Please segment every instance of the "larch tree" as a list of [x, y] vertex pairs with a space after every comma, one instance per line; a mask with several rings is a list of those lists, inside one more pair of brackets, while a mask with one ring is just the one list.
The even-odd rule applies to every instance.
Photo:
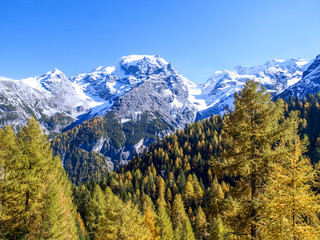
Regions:
[[165, 199], [165, 183], [162, 177], [159, 176], [157, 180], [158, 189], [159, 197], [157, 201], [157, 225], [160, 229], [160, 238], [164, 240], [172, 240], [174, 239], [174, 235], [172, 223], [169, 215], [167, 209], [167, 205]]
[[259, 216], [261, 208], [261, 197], [264, 191], [264, 187], [265, 181], [270, 169], [270, 163], [284, 153], [279, 150], [278, 145], [280, 140], [286, 136], [287, 132], [293, 129], [289, 124], [284, 124], [284, 106], [283, 101], [274, 102], [270, 100], [270, 95], [266, 92], [265, 88], [261, 88], [259, 83], [248, 80], [241, 91], [235, 94], [234, 110], [228, 110], [224, 118], [222, 138], [226, 149], [221, 155], [221, 161], [213, 161], [213, 166], [212, 170], [217, 174], [224, 175], [228, 175], [236, 179], [232, 194], [229, 200], [233, 210], [229, 220], [229, 224], [232, 228], [232, 234], [240, 238], [257, 239]]
[[140, 213], [137, 207], [130, 201], [125, 203], [120, 199], [112, 193], [111, 189], [108, 186], [105, 192], [106, 199], [105, 208], [104, 214], [100, 218], [95, 233], [95, 240], [111, 240], [115, 239], [122, 240], [134, 240], [139, 239], [144, 240], [148, 240], [152, 239], [152, 235], [149, 228], [143, 224], [143, 217]]
[[173, 204], [172, 207], [172, 211], [171, 216], [172, 214], [172, 220], [174, 231], [175, 240], [193, 240], [195, 239], [192, 227], [189, 219], [186, 213], [182, 199], [180, 194], [177, 194], [174, 198]]
[[45, 212], [47, 212], [45, 219], [47, 223], [45, 227], [46, 229], [46, 239], [59, 239], [63, 240], [72, 239], [78, 239], [78, 234], [76, 224], [76, 212], [73, 204], [72, 199], [71, 183], [69, 182], [60, 160], [58, 157], [55, 157], [50, 165], [50, 170], [48, 178], [49, 184], [46, 199], [45, 208]]
[[101, 189], [99, 185], [95, 185], [92, 195], [92, 196], [88, 205], [87, 212], [87, 219], [88, 229], [89, 235], [93, 238], [95, 238], [95, 235], [100, 221], [104, 216], [106, 209], [106, 200], [104, 192]]
[[263, 199], [265, 208], [261, 217], [261, 238], [267, 240], [276, 239], [311, 240], [320, 239], [320, 196], [313, 191], [313, 187], [319, 187], [318, 177], [320, 173], [318, 167], [314, 168], [307, 157], [302, 154], [306, 151], [306, 140], [301, 141], [297, 134], [286, 147], [290, 147], [290, 153], [278, 161], [271, 164], [272, 169], [268, 178], [265, 194]]
[[48, 188], [50, 164], [52, 161], [52, 152], [50, 144], [46, 136], [42, 131], [39, 125], [35, 119], [31, 117], [28, 121], [27, 126], [22, 127], [18, 134], [18, 143], [22, 152], [22, 157], [19, 163], [20, 167], [19, 171], [21, 175], [19, 179], [19, 183], [22, 187], [24, 206], [23, 216], [26, 233], [27, 238], [34, 238], [39, 239], [43, 237], [42, 225], [47, 221], [43, 221], [45, 217], [44, 213], [45, 209], [45, 197], [48, 192]]
[[150, 240], [160, 240], [160, 228], [156, 226], [156, 217], [150, 206], [147, 206], [145, 212], [143, 216], [143, 224], [149, 229], [151, 233], [151, 237]]
[[206, 216], [200, 205], [200, 207], [198, 209], [196, 216], [195, 225], [194, 230], [195, 228], [195, 235], [196, 239], [200, 240], [207, 239], [208, 235], [207, 228], [207, 221]]
[[21, 151], [18, 144], [18, 140], [16, 135], [11, 127], [7, 126], [4, 130], [0, 129], [0, 238], [16, 238], [24, 233], [24, 205], [23, 186], [19, 183], [21, 180], [21, 172], [19, 171], [21, 158]]
[[28, 120], [27, 126], [22, 127], [16, 135], [10, 127], [0, 131], [0, 172], [1, 178], [0, 182], [1, 186], [0, 197], [1, 201], [0, 224], [0, 236], [5, 239], [78, 239], [75, 223], [76, 216], [71, 198], [71, 188], [59, 159], [57, 158], [53, 159], [50, 143], [46, 136], [35, 119], [32, 118]]

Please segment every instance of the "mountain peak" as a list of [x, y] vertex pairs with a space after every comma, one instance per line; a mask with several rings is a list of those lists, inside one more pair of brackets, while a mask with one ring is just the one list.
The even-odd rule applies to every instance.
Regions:
[[64, 73], [59, 70], [60, 69], [54, 68], [53, 70], [49, 71], [45, 74], [43, 75], [38, 78], [39, 82], [44, 83], [59, 83], [67, 81], [69, 81], [69, 80]]
[[119, 62], [123, 64], [126, 64], [133, 65], [139, 62], [144, 61], [153, 63], [157, 62], [161, 62], [164, 64], [169, 64], [165, 60], [158, 55], [127, 55], [129, 56], [124, 56], [120, 58]]
[[52, 70], [47, 72], [45, 75], [52, 75], [50, 76], [55, 75], [62, 75], [63, 74], [64, 76], [64, 73], [58, 69], [57, 68], [53, 68]]

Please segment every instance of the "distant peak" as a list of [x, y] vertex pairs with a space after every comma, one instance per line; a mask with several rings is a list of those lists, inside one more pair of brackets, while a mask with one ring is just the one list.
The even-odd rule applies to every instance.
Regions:
[[156, 57], [155, 55], [127, 55], [129, 56], [124, 56], [120, 59], [123, 60], [125, 62], [140, 61], [138, 60], [147, 59], [152, 59]]
[[128, 65], [134, 64], [138, 62], [145, 61], [153, 63], [160, 62], [167, 65], [169, 63], [162, 58], [158, 55], [127, 55], [129, 56], [124, 56], [117, 62], [119, 63], [126, 64], [130, 64]]
[[68, 80], [68, 79], [65, 74], [58, 69], [56, 68], [54, 68], [54, 69], [50, 71], [38, 78], [40, 81], [41, 82], [60, 82]]
[[[285, 60], [281, 59], [274, 59], [271, 61], [276, 62], [278, 63], [279, 62], [285, 62]], [[290, 60], [291, 60], [291, 59], [290, 58]]]
[[[236, 71], [243, 68], [241, 65], [238, 65], [234, 67], [235, 72]], [[216, 71], [220, 73], [221, 72], [223, 71]]]
[[53, 69], [45, 74], [46, 75], [60, 75], [64, 73], [62, 72], [58, 69], [57, 68], [53, 68]]

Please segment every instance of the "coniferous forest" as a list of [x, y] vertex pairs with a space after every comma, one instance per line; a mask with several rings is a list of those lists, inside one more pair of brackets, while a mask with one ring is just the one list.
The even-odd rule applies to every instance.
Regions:
[[[224, 116], [212, 116], [207, 119], [188, 124], [185, 128], [154, 143], [142, 153], [138, 154], [126, 165], [120, 167], [113, 171], [107, 171], [104, 161], [98, 154], [86, 155], [74, 147], [74, 141], [85, 133], [99, 134], [99, 124], [106, 121], [103, 116], [89, 120], [84, 124], [64, 133], [50, 141], [42, 131], [36, 120], [31, 118], [27, 125], [15, 131], [9, 126], [0, 130], [0, 239], [79, 239], [83, 240], [122, 239], [170, 240], [237, 239], [320, 239], [320, 197], [319, 193], [320, 129], [320, 94], [307, 96], [303, 99], [289, 97], [288, 101], [271, 99], [270, 95], [254, 81], [247, 81], [242, 90], [234, 95], [234, 109], [227, 109]], [[71, 154], [68, 163], [62, 166], [62, 153]]]

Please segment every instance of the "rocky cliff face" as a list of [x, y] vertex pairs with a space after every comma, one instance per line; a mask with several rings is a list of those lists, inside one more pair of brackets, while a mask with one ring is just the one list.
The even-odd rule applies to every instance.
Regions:
[[85, 96], [77, 93], [79, 92], [76, 85], [71, 82], [63, 73], [56, 69], [55, 69], [42, 76], [19, 80], [0, 78], [0, 122], [2, 126], [9, 124], [14, 126], [18, 126], [25, 123], [27, 119], [33, 116], [40, 120], [41, 124], [47, 132], [58, 132], [64, 127], [75, 121], [76, 117], [88, 110], [93, 100]]
[[157, 113], [162, 119], [175, 128], [181, 128], [187, 123], [194, 120], [196, 112], [196, 108], [188, 101], [188, 89], [184, 82], [183, 77], [168, 63], [163, 59], [158, 56], [141, 56], [132, 55], [122, 58], [112, 67], [99, 67], [90, 73], [71, 78], [72, 81], [82, 88], [83, 92], [100, 102], [104, 103], [92, 109], [85, 118], [87, 119], [107, 112], [112, 111], [123, 121], [133, 118], [135, 120], [137, 115], [147, 111], [151, 113]]
[[320, 55], [318, 55], [315, 60], [312, 61], [310, 66], [309, 66], [305, 72], [303, 72], [302, 79], [287, 89], [277, 96], [277, 98], [282, 98], [287, 99], [290, 95], [294, 97], [297, 96], [300, 98], [309, 94], [316, 93], [320, 92]]
[[[94, 143], [102, 146], [99, 150], [100, 153], [113, 159], [113, 162], [120, 163], [126, 162], [132, 158], [136, 152], [141, 151], [152, 142], [172, 132], [176, 129], [182, 128], [188, 123], [194, 121], [197, 110], [190, 102], [188, 98], [189, 94], [185, 79], [168, 63], [158, 56], [141, 56], [131, 55], [120, 59], [113, 67], [100, 67], [87, 74], [81, 74], [76, 77], [72, 77], [71, 81], [81, 88], [85, 94], [100, 104], [90, 109], [88, 113], [82, 115], [80, 121], [91, 119], [96, 116], [103, 115], [109, 119], [104, 125], [110, 124], [110, 117], [115, 120], [112, 124], [112, 128], [120, 129], [117, 135], [118, 140], [121, 139], [117, 145], [111, 143], [116, 140], [111, 136], [110, 131], [106, 130], [108, 137], [95, 139]], [[90, 144], [81, 144], [86, 151], [91, 151], [92, 147]]]

